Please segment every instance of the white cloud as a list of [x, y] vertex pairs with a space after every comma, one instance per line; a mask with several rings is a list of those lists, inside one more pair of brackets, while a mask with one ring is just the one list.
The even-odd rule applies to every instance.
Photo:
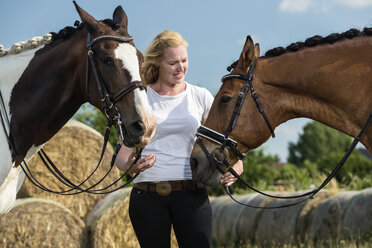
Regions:
[[372, 0], [333, 0], [335, 4], [345, 5], [350, 7], [357, 8], [361, 8], [369, 6], [372, 6]]
[[340, 6], [355, 8], [355, 9], [360, 8], [368, 7], [372, 6], [372, 0], [282, 0], [279, 5], [279, 9], [281, 12], [300, 13], [308, 11], [311, 8], [316, 11], [320, 11], [325, 13], [328, 12], [337, 5]]
[[312, 0], [284, 0], [280, 3], [279, 8], [279, 10], [283, 12], [290, 12], [294, 13], [303, 12], [307, 11], [313, 4]]

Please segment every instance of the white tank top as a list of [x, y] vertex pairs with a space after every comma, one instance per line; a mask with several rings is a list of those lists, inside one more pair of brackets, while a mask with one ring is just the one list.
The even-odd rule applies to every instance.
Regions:
[[186, 90], [175, 96], [158, 95], [151, 87], [147, 86], [147, 94], [149, 103], [152, 108], [157, 121], [156, 133], [149, 143], [144, 149], [142, 153], [142, 158], [153, 153], [156, 157], [156, 161], [152, 167], [142, 172], [134, 181], [135, 183], [142, 182], [172, 181], [175, 180], [188, 180], [192, 179], [192, 175], [189, 160], [193, 145], [196, 138], [195, 134], [202, 121], [206, 119], [213, 101], [213, 97], [207, 89], [192, 85], [186, 83]]

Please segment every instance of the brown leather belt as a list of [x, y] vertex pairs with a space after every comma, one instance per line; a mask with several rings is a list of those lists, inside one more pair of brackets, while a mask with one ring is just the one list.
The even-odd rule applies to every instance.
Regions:
[[146, 191], [156, 192], [160, 195], [166, 196], [170, 194], [173, 191], [178, 191], [187, 190], [192, 191], [198, 188], [197, 184], [191, 180], [181, 180], [177, 181], [163, 181], [158, 183], [150, 182], [145, 182], [135, 183], [133, 187]]

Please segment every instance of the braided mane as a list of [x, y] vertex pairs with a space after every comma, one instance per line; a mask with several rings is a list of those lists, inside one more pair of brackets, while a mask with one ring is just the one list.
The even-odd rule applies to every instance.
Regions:
[[[51, 43], [48, 44], [48, 46], [52, 46], [57, 43], [68, 39], [74, 35], [77, 32], [81, 30], [86, 26], [85, 23], [80, 23], [79, 21], [75, 21], [74, 26], [76, 27], [68, 26], [67, 26], [62, 29], [57, 33], [53, 32], [49, 32], [52, 34], [52, 38]], [[100, 21], [104, 22], [103, 23], [110, 27], [114, 30], [116, 30], [120, 28], [120, 25], [116, 23], [111, 19], [105, 19]]]
[[[0, 45], [0, 58], [9, 54], [18, 54], [25, 50], [34, 49], [42, 45], [46, 45], [44, 47], [36, 52], [36, 54], [42, 53], [48, 50], [61, 42], [70, 38], [77, 32], [83, 29], [86, 26], [83, 22], [82, 25], [79, 21], [75, 21], [74, 26], [76, 27], [67, 26], [59, 31], [58, 33], [54, 32], [47, 33], [44, 37], [38, 36], [28, 40], [14, 43], [10, 49], [6, 49], [3, 45]], [[116, 23], [111, 19], [105, 19], [100, 21], [115, 30], [119, 29], [120, 25]]]
[[[355, 37], [362, 36], [372, 36], [372, 28], [364, 28], [362, 32], [354, 28], [342, 33], [333, 33], [325, 37], [319, 36], [321, 35], [316, 35], [305, 40], [305, 42], [296, 42], [291, 44], [285, 48], [280, 46], [280, 47], [273, 48], [267, 51], [263, 57], [272, 57], [279, 56], [285, 53], [290, 52], [295, 52], [303, 48], [310, 47], [314, 47], [318, 45], [325, 44], [333, 44], [338, 41], [346, 39], [351, 39]], [[227, 66], [227, 70], [230, 71], [237, 65], [238, 61], [236, 61], [228, 67]]]

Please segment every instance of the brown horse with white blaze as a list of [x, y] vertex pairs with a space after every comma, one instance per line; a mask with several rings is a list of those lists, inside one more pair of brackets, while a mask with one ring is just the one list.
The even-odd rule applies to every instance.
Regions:
[[154, 134], [156, 126], [156, 120], [148, 103], [145, 88], [145, 84], [141, 81], [140, 72], [143, 56], [136, 48], [131, 37], [127, 32], [128, 19], [121, 6], [116, 7], [112, 18], [101, 21], [96, 20], [74, 2], [77, 11], [83, 22], [77, 28], [67, 27], [55, 35], [51, 43], [39, 48], [32, 49], [16, 54], [10, 54], [0, 58], [0, 81], [1, 103], [0, 154], [0, 215], [7, 212], [15, 201], [16, 194], [23, 182], [24, 176], [20, 164], [24, 161], [28, 161], [50, 138], [54, 136], [86, 101], [103, 111], [118, 130], [123, 130], [121, 137], [125, 145], [131, 147], [144, 147], [150, 140]]
[[[351, 136], [356, 138], [372, 110], [372, 56], [369, 52], [372, 48], [372, 37], [369, 32], [358, 32], [353, 38], [343, 35], [339, 40], [330, 42], [323, 41], [316, 45], [307, 40], [310, 45], [307, 47], [303, 46], [293, 51], [283, 50], [281, 54], [276, 56], [268, 55], [259, 58], [259, 44], [254, 45], [252, 39], [248, 36], [242, 52], [231, 74], [247, 74], [256, 58], [256, 65], [252, 75], [252, 84], [258, 96], [263, 109], [273, 129], [279, 125], [293, 118], [306, 117], [317, 121]], [[229, 137], [237, 142], [237, 149], [243, 153], [258, 147], [269, 139], [272, 134], [268, 124], [261, 114], [253, 97], [248, 93], [235, 126]], [[222, 134], [226, 132], [239, 93], [245, 80], [231, 77], [224, 81], [216, 96], [205, 124], [206, 127]], [[221, 173], [211, 165], [200, 145], [195, 143], [190, 159], [194, 180], [210, 186], [218, 184]], [[372, 153], [372, 128], [370, 127], [360, 141]], [[216, 150], [220, 149], [220, 145], [208, 139], [201, 137], [206, 149], [212, 154]], [[230, 150], [222, 155], [231, 165], [237, 161], [237, 156]], [[293, 43], [292, 47], [297, 44]]]

